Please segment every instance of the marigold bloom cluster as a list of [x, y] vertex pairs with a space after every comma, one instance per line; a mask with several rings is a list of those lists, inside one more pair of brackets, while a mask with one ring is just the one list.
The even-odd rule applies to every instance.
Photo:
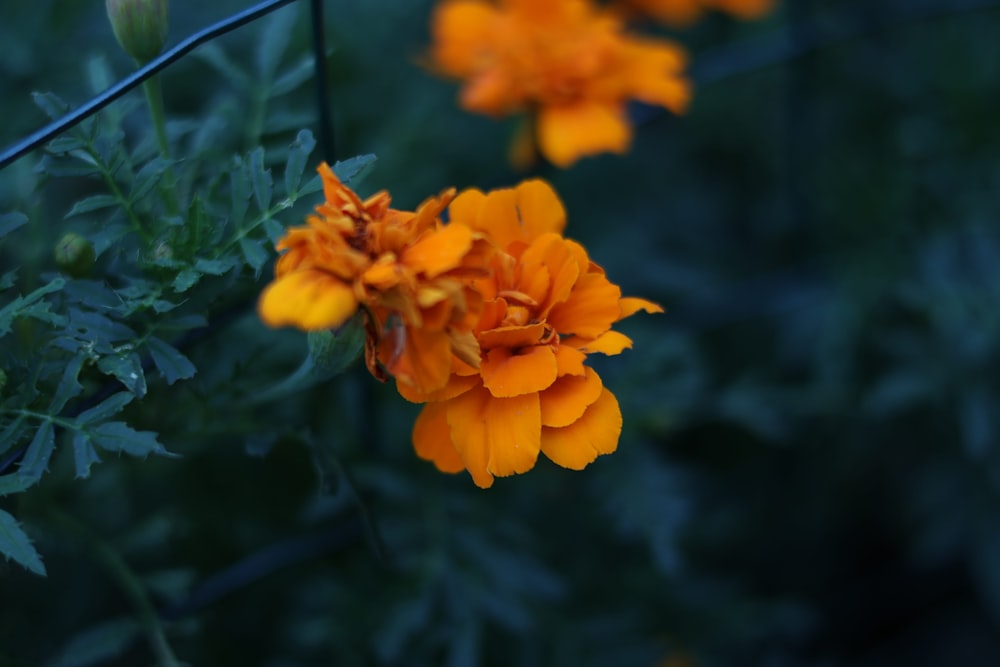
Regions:
[[[587, 362], [588, 354], [616, 355], [633, 344], [611, 326], [639, 310], [662, 312], [659, 306], [643, 299], [625, 298], [581, 245], [562, 236], [567, 217], [561, 201], [549, 185], [539, 179], [486, 193], [473, 189], [428, 200], [414, 213], [391, 209], [385, 191], [362, 201], [323, 166], [327, 200], [305, 226], [291, 229], [281, 241], [275, 280], [263, 291], [258, 309], [266, 324], [293, 325], [308, 330], [338, 327], [362, 307], [369, 321], [366, 360], [375, 377], [393, 376], [402, 397], [425, 405], [414, 427], [413, 442], [417, 454], [447, 473], [467, 470], [478, 487], [491, 487], [495, 477], [522, 473], [534, 467], [540, 452], [562, 467], [577, 469], [616, 449], [623, 421], [618, 402]], [[437, 218], [447, 205], [449, 224]]]
[[690, 86], [683, 74], [686, 58], [682, 48], [664, 39], [643, 38], [627, 33], [621, 20], [588, 0], [447, 0], [436, 8], [432, 21], [433, 45], [431, 53], [433, 62], [442, 73], [465, 81], [459, 100], [466, 110], [496, 116], [527, 112], [535, 112], [535, 131], [540, 152], [552, 163], [565, 167], [582, 157], [603, 152], [624, 153], [629, 146], [633, 132], [626, 113], [626, 103], [634, 99], [681, 113], [690, 98]]
[[685, 25], [695, 21], [707, 10], [718, 10], [746, 20], [759, 18], [773, 9], [776, 0], [622, 0], [622, 4], [634, 10], [670, 24]]
[[[481, 300], [468, 284], [469, 278], [485, 274], [491, 245], [472, 229], [442, 225], [438, 216], [454, 195], [453, 189], [425, 201], [414, 213], [390, 208], [389, 193], [382, 191], [363, 201], [341, 182], [325, 163], [319, 167], [326, 199], [307, 220], [307, 225], [289, 229], [276, 248], [285, 251], [276, 263], [275, 280], [263, 290], [257, 307], [261, 318], [268, 326], [294, 326], [307, 331], [337, 328], [363, 308], [370, 333], [365, 359], [372, 373], [381, 377], [383, 367], [400, 381], [428, 392], [446, 383], [452, 354], [476, 362], [475, 341], [471, 331], [479, 315]], [[398, 346], [378, 345], [378, 332], [391, 325], [397, 333]]]

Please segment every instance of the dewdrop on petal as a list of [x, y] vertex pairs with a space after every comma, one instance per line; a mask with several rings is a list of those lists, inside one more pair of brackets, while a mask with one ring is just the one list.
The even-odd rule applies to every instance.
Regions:
[[106, 0], [106, 11], [117, 40], [126, 53], [141, 64], [145, 64], [160, 54], [166, 42], [168, 30], [168, 0]]

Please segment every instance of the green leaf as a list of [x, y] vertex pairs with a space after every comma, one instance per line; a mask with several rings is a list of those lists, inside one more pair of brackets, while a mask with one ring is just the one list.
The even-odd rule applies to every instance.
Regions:
[[139, 201], [147, 195], [161, 180], [164, 174], [170, 167], [172, 162], [161, 157], [156, 157], [142, 167], [136, 175], [133, 185], [129, 194], [129, 200], [133, 202]]
[[43, 562], [28, 537], [14, 517], [5, 511], [0, 510], [0, 552], [9, 559], [16, 562], [35, 574], [45, 576], [46, 572]]
[[225, 80], [226, 84], [246, 90], [252, 86], [252, 79], [248, 74], [230, 61], [223, 50], [216, 43], [209, 43], [202, 46], [195, 52], [196, 56], [208, 63], [220, 73]]
[[264, 159], [264, 151], [262, 147], [258, 147], [249, 154], [249, 170], [254, 198], [260, 211], [266, 211], [270, 205], [272, 196], [273, 183], [270, 171], [265, 168]]
[[294, 29], [295, 23], [298, 17], [297, 4], [272, 13], [264, 25], [257, 53], [257, 79], [266, 85], [270, 83], [286, 50]]
[[146, 393], [147, 387], [144, 373], [139, 355], [133, 352], [128, 352], [102, 357], [98, 362], [98, 370], [107, 375], [112, 375], [116, 378], [131, 392], [141, 399]]
[[119, 392], [107, 398], [96, 406], [85, 411], [79, 414], [76, 419], [77, 424], [84, 425], [105, 420], [117, 414], [129, 403], [135, 398], [134, 394], [127, 392]]
[[197, 284], [203, 274], [195, 269], [187, 268], [182, 270], [176, 275], [172, 285], [173, 290], [178, 293], [183, 293], [192, 287]]
[[272, 244], [276, 244], [279, 239], [284, 236], [285, 230], [284, 226], [279, 222], [271, 218], [263, 220], [262, 225], [268, 238]]
[[83, 391], [83, 387], [78, 380], [78, 376], [81, 370], [86, 357], [84, 354], [78, 354], [67, 364], [48, 409], [49, 413], [54, 415], [58, 415], [69, 400], [77, 396]]
[[233, 258], [229, 257], [222, 259], [212, 259], [200, 258], [195, 261], [194, 268], [203, 273], [211, 275], [220, 276], [224, 274], [235, 267], [235, 262]]
[[18, 474], [7, 474], [5, 475], [0, 475], [0, 497], [21, 492], [32, 486], [37, 480]]
[[196, 369], [193, 363], [183, 354], [171, 345], [156, 337], [149, 337], [146, 342], [147, 347], [154, 363], [163, 375], [168, 385], [171, 385], [179, 379], [189, 379], [195, 375]]
[[6, 306], [0, 309], [0, 337], [10, 332], [13, 320], [20, 316], [30, 315], [51, 322], [57, 321], [60, 317], [48, 312], [48, 304], [41, 304], [43, 308], [32, 308], [47, 294], [58, 291], [64, 287], [66, 281], [62, 278], [56, 278], [25, 296], [19, 296]]
[[111, 207], [118, 206], [120, 202], [115, 196], [104, 194], [99, 194], [88, 197], [75, 203], [71, 209], [64, 217], [67, 218], [97, 210]]
[[70, 308], [67, 328], [71, 329], [83, 340], [95, 342], [100, 349], [101, 344], [107, 344], [134, 339], [137, 335], [132, 329], [123, 324], [98, 313]]
[[343, 161], [339, 161], [334, 165], [333, 170], [336, 175], [343, 183], [348, 184], [359, 180], [371, 169], [377, 157], [373, 154], [364, 154]]
[[69, 105], [54, 94], [50, 92], [32, 92], [33, 101], [50, 119], [54, 120], [58, 119], [64, 115], [69, 111]]
[[89, 434], [92, 441], [99, 447], [112, 452], [122, 452], [139, 457], [144, 457], [150, 454], [158, 454], [172, 456], [157, 440], [157, 434], [149, 431], [136, 431], [123, 422], [106, 422], [95, 427]]
[[89, 667], [106, 664], [123, 654], [140, 636], [141, 626], [134, 618], [124, 617], [95, 625], [76, 635], [68, 642], [54, 659], [47, 663], [44, 667]]
[[17, 269], [13, 269], [0, 275], [0, 291], [6, 290], [16, 285]]
[[298, 134], [294, 142], [290, 145], [284, 173], [286, 196], [292, 197], [298, 194], [298, 188], [309, 157], [316, 145], [315, 139], [309, 130], [303, 129]]
[[266, 264], [269, 258], [269, 254], [263, 247], [260, 241], [254, 240], [242, 236], [239, 241], [239, 245], [248, 264], [257, 272]]
[[96, 256], [100, 256], [111, 247], [116, 245], [119, 241], [130, 233], [132, 229], [129, 225], [123, 222], [103, 224], [100, 231], [88, 236], [93, 245]]
[[80, 430], [73, 433], [72, 444], [74, 452], [74, 462], [76, 470], [76, 478], [81, 479], [89, 477], [91, 465], [101, 461], [91, 441], [90, 434], [85, 431]]
[[40, 479], [47, 467], [55, 446], [54, 427], [51, 421], [46, 420], [40, 424], [20, 464], [19, 475], [34, 480]]
[[28, 217], [22, 213], [18, 212], [10, 212], [0, 216], [0, 238], [5, 236], [24, 225], [29, 221]]
[[312, 77], [315, 69], [315, 62], [312, 56], [308, 56], [302, 58], [294, 65], [283, 72], [272, 84], [268, 89], [268, 93], [272, 99], [286, 94], [298, 88]]

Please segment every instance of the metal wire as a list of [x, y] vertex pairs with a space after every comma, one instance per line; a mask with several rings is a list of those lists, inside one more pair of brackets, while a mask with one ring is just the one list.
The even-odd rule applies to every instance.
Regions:
[[325, 161], [330, 164], [334, 164], [335, 158], [334, 136], [331, 115], [327, 69], [326, 65], [325, 26], [323, 15], [323, 0], [311, 0], [311, 20], [314, 56], [314, 78], [316, 87], [318, 118], [318, 131], [320, 147]]
[[[89, 117], [202, 44], [266, 15], [297, 0], [267, 0], [235, 14], [192, 35], [137, 70], [86, 103], [7, 148], [0, 155], [0, 170]], [[319, 128], [329, 127], [328, 106], [324, 95]], [[318, 79], [322, 68], [325, 87], [325, 47], [321, 58], [317, 49], [316, 74]], [[322, 42], [323, 24], [313, 26], [314, 37], [318, 30]], [[313, 0], [315, 17], [317, 6], [322, 0]]]

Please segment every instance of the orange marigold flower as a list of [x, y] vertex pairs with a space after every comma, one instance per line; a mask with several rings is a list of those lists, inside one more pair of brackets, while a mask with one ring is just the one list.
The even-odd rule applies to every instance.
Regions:
[[454, 357], [447, 385], [434, 392], [415, 391], [412, 386], [398, 384], [399, 392], [410, 401], [427, 403], [416, 422], [413, 437], [416, 453], [447, 473], [468, 470], [477, 486], [490, 487], [495, 477], [523, 473], [533, 467], [540, 452], [562, 467], [581, 470], [598, 456], [616, 450], [623, 421], [617, 400], [593, 369], [585, 364], [588, 353], [617, 354], [633, 345], [629, 338], [611, 329], [614, 323], [638, 311], [663, 312], [658, 305], [638, 298], [622, 298], [619, 287], [609, 281], [601, 267], [591, 261], [582, 245], [561, 236], [566, 221], [565, 210], [553, 189], [541, 180], [530, 180], [512, 189], [495, 190], [487, 194], [475, 189], [462, 192], [449, 206], [450, 226], [463, 226], [492, 238], [497, 246], [490, 275], [472, 281], [485, 303], [473, 330], [481, 352], [478, 364]]
[[705, 10], [713, 9], [729, 13], [739, 18], [747, 20], [759, 18], [772, 10], [776, 0], [621, 0], [624, 4], [635, 10], [649, 15], [664, 22], [676, 25], [687, 25], [698, 19]]
[[[424, 202], [415, 212], [391, 209], [389, 193], [382, 191], [363, 201], [340, 181], [327, 164], [319, 166], [326, 201], [316, 207], [316, 214], [307, 217], [307, 225], [289, 229], [276, 248], [284, 251], [275, 266], [275, 280], [262, 291], [258, 306], [260, 318], [271, 327], [293, 325], [306, 331], [338, 328], [362, 308], [367, 319], [366, 363], [374, 376], [385, 379], [379, 362], [399, 381], [421, 391], [433, 391], [447, 383], [453, 354], [474, 364], [479, 357], [472, 329], [482, 308], [482, 300], [468, 285], [470, 278], [487, 274], [491, 245], [482, 235], [464, 226], [443, 225], [438, 216], [455, 195], [452, 189]], [[404, 342], [398, 350], [384, 342], [384, 331], [400, 331], [394, 338]]]
[[447, 0], [436, 9], [432, 19], [433, 61], [443, 74], [467, 80], [459, 99], [466, 110], [497, 116], [526, 111], [537, 111], [535, 129], [541, 153], [553, 163], [564, 168], [581, 157], [608, 151], [624, 154], [630, 144], [632, 132], [625, 109], [627, 101], [637, 100], [682, 112], [690, 99], [690, 86], [682, 73], [687, 58], [680, 47], [666, 40], [642, 38], [626, 33], [620, 20], [587, 0]]

